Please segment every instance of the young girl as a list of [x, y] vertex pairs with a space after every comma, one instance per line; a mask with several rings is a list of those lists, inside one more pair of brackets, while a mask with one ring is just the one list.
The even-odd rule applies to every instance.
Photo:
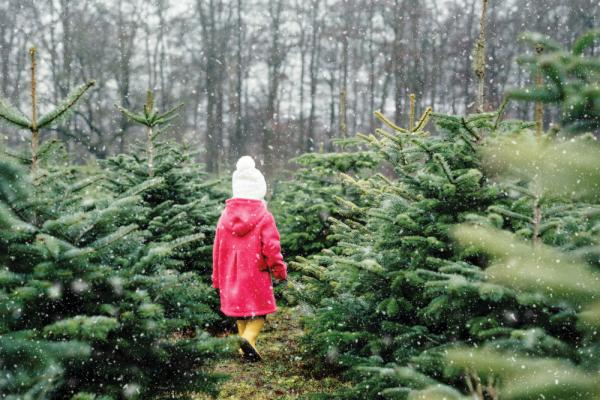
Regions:
[[267, 210], [264, 198], [266, 194], [266, 182], [260, 171], [255, 168], [255, 163], [251, 157], [245, 156], [239, 159], [232, 177], [232, 185], [233, 197], [226, 200], [226, 207], [218, 222], [213, 250], [213, 270], [212, 277], [213, 287], [219, 288], [221, 310], [225, 315], [235, 317], [241, 342], [240, 352], [244, 358], [255, 361], [263, 359], [256, 347], [256, 340], [265, 322], [266, 315], [277, 311], [270, 272], [279, 280], [287, 280], [287, 267], [283, 260], [280, 247], [280, 238], [273, 215]]

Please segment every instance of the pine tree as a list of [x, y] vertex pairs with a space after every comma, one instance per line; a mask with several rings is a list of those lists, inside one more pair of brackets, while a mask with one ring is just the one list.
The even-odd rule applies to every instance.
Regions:
[[[334, 222], [333, 227], [336, 246], [292, 266], [303, 272], [306, 278], [297, 285], [303, 300], [314, 307], [314, 312], [304, 321], [307, 332], [304, 342], [306, 353], [321, 356], [323, 369], [340, 368], [357, 384], [350, 390], [339, 394], [340, 398], [406, 398], [412, 390], [424, 388], [436, 382], [445, 382], [467, 390], [460, 376], [445, 376], [443, 354], [456, 341], [476, 345], [493, 342], [525, 347], [525, 339], [513, 339], [543, 324], [550, 330], [565, 329], [565, 336], [575, 328], [551, 319], [564, 310], [559, 307], [537, 310], [535, 304], [520, 302], [517, 293], [509, 288], [483, 281], [482, 259], [454, 245], [450, 234], [455, 223], [473, 220], [484, 220], [491, 225], [499, 223], [497, 214], [487, 212], [494, 207], [506, 207], [511, 201], [502, 187], [488, 180], [481, 168], [480, 158], [476, 150], [488, 138], [517, 131], [530, 124], [517, 121], [502, 122], [500, 112], [459, 117], [434, 114], [439, 133], [433, 136], [424, 130], [430, 110], [411, 129], [403, 129], [381, 115], [376, 114], [391, 131], [379, 130], [373, 135], [359, 137], [393, 166], [396, 177], [387, 180], [378, 175], [349, 183], [377, 198], [364, 207], [348, 202], [347, 206], [357, 210], [352, 218]], [[566, 345], [550, 334], [540, 334], [539, 341], [543, 343], [560, 343], [557, 351], [565, 351]]]
[[[540, 222], [539, 236], [510, 232], [515, 230], [511, 225], [495, 227], [478, 224], [462, 224], [455, 228], [453, 236], [467, 249], [490, 259], [484, 276], [489, 283], [515, 290], [522, 302], [534, 303], [540, 307], [560, 307], [564, 311], [554, 316], [563, 330], [562, 338], [569, 346], [557, 341], [550, 342], [542, 328], [526, 332], [527, 347], [487, 345], [478, 349], [458, 348], [450, 350], [445, 358], [448, 364], [447, 375], [473, 371], [485, 379], [499, 381], [497, 395], [504, 399], [532, 399], [599, 398], [598, 373], [600, 369], [598, 326], [600, 321], [598, 246], [600, 242], [597, 227], [599, 222], [600, 174], [597, 163], [600, 150], [595, 139], [589, 135], [570, 137], [574, 131], [597, 126], [592, 116], [598, 111], [598, 104], [593, 102], [584, 114], [576, 114], [570, 94], [557, 98], [569, 122], [566, 131], [545, 133], [535, 142], [530, 131], [521, 132], [516, 136], [504, 138], [490, 143], [482, 149], [485, 163], [500, 179], [517, 180], [534, 187], [538, 198], [555, 212], [543, 223], [546, 213], [541, 206], [533, 222]], [[590, 32], [575, 43], [572, 54], [578, 54], [599, 32]], [[422, 398], [436, 398], [436, 393], [449, 388], [433, 387], [416, 394]], [[579, 88], [580, 100], [595, 90], [594, 82], [588, 82]], [[557, 75], [552, 78], [556, 87], [567, 87], [570, 83], [566, 75]], [[594, 65], [598, 57], [578, 57], [574, 65]], [[537, 66], [544, 71], [544, 56], [538, 56]], [[565, 327], [573, 325], [576, 320], [576, 329], [567, 336]], [[548, 347], [543, 352], [538, 351], [544, 342]], [[463, 398], [455, 392], [449, 399]], [[534, 95], [530, 100], [540, 100]], [[525, 220], [517, 213], [516, 218]]]
[[545, 35], [530, 32], [522, 35], [522, 40], [533, 45], [536, 50], [536, 54], [519, 57], [519, 61], [523, 64], [530, 66], [534, 76], [539, 74], [543, 79], [543, 84], [509, 91], [509, 97], [516, 100], [533, 101], [543, 103], [559, 104], [562, 109], [562, 122], [565, 130], [573, 132], [581, 132], [597, 130], [600, 126], [600, 93], [598, 89], [598, 82], [600, 78], [600, 62], [597, 56], [585, 57], [585, 53], [595, 42], [600, 36], [600, 30], [592, 30], [581, 36], [573, 45], [571, 51], [563, 50], [559, 44]]
[[169, 124], [173, 120], [179, 116], [177, 112], [183, 106], [182, 102], [164, 113], [160, 113], [154, 109], [154, 99], [152, 91], [148, 90], [146, 100], [143, 109], [143, 113], [135, 113], [122, 106], [116, 105], [120, 112], [133, 121], [146, 127], [146, 153], [148, 176], [154, 176], [154, 160], [155, 154], [154, 144], [157, 137]]
[[[42, 177], [41, 185], [34, 189], [22, 169], [7, 161], [0, 160], [0, 301], [0, 367], [3, 378], [0, 382], [0, 392], [8, 398], [91, 398], [95, 395], [103, 395], [107, 398], [145, 398], [163, 391], [189, 387], [214, 393], [219, 376], [201, 372], [198, 368], [211, 357], [229, 350], [228, 341], [212, 338], [198, 325], [195, 337], [179, 339], [172, 336], [178, 323], [169, 316], [164, 302], [152, 292], [159, 283], [167, 287], [185, 285], [185, 279], [166, 270], [151, 272], [154, 265], [169, 258], [179, 248], [199, 238], [190, 236], [163, 243], [146, 243], [145, 236], [136, 223], [138, 217], [147, 214], [141, 195], [150, 185], [136, 186], [118, 196], [110, 196], [101, 188], [93, 188], [89, 178], [70, 184], [49, 182], [60, 180], [59, 176]], [[40, 199], [44, 195], [58, 200]], [[50, 187], [61, 191], [54, 194]], [[50, 188], [41, 192], [40, 187]]]
[[281, 234], [283, 251], [286, 257], [305, 256], [316, 253], [325, 248], [331, 247], [334, 243], [328, 239], [331, 218], [340, 219], [339, 205], [336, 199], [349, 199], [357, 202], [360, 198], [353, 186], [341, 185], [344, 178], [348, 179], [354, 176], [360, 176], [373, 169], [379, 163], [374, 152], [362, 151], [354, 152], [322, 153], [307, 153], [292, 160], [301, 166], [289, 180], [276, 183], [270, 205], [276, 217]]
[[51, 126], [65, 119], [73, 109], [77, 102], [96, 82], [90, 81], [74, 89], [64, 100], [59, 103], [55, 109], [38, 118], [36, 63], [36, 48], [32, 47], [29, 51], [31, 63], [31, 115], [30, 119], [19, 110], [4, 99], [0, 97], [0, 120], [4, 121], [10, 125], [19, 129], [28, 129], [31, 133], [31, 170], [34, 175], [37, 171], [38, 160], [40, 157], [40, 130]]
[[[159, 250], [164, 243], [195, 238], [188, 246], [183, 244], [169, 257], [150, 263], [152, 269], [144, 273], [164, 270], [181, 276], [177, 280], [155, 281], [152, 293], [160, 298], [168, 316], [178, 321], [181, 329], [197, 326], [215, 329], [229, 322], [218, 311], [218, 298], [210, 283], [210, 276], [212, 269], [212, 246], [215, 226], [227, 194], [222, 188], [219, 179], [210, 179], [201, 164], [196, 163], [186, 147], [167, 141], [159, 141], [158, 136], [164, 133], [168, 122], [177, 117], [178, 105], [163, 113], [155, 111], [152, 92], [148, 91], [143, 113], [136, 113], [119, 107], [124, 114], [146, 128], [145, 152], [135, 148], [130, 154], [120, 154], [102, 163], [108, 171], [107, 186], [113, 193], [121, 193], [129, 191], [136, 187], [148, 187], [141, 195], [148, 212], [137, 221], [149, 244], [156, 244]], [[153, 254], [160, 258], [160, 251], [156, 250]]]
[[[155, 177], [149, 177], [147, 163], [133, 156], [119, 155], [112, 164], [124, 167], [105, 181], [106, 171], [93, 166], [73, 166], [59, 141], [46, 141], [36, 154], [35, 190], [20, 167], [0, 159], [0, 277], [0, 317], [1, 368], [0, 392], [8, 398], [97, 398], [146, 398], [165, 391], [192, 389], [215, 393], [219, 375], [202, 372], [199, 368], [213, 356], [230, 352], [229, 341], [213, 338], [205, 330], [222, 319], [215, 311], [214, 292], [199, 275], [188, 270], [207, 259], [197, 255], [210, 252], [204, 230], [211, 230], [200, 221], [216, 219], [217, 207], [208, 194], [214, 184], [205, 182], [198, 166], [176, 147], [167, 144], [157, 147]], [[181, 328], [196, 331], [182, 337]], [[192, 202], [185, 201], [199, 194], [203, 195]]]

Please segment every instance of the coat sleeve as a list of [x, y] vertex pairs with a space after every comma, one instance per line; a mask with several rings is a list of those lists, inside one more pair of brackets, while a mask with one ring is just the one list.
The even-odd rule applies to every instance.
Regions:
[[265, 220], [262, 225], [261, 236], [262, 253], [265, 257], [267, 266], [272, 272], [276, 279], [283, 280], [287, 279], [287, 266], [283, 260], [281, 252], [280, 237], [274, 218], [270, 212], [265, 216]]
[[220, 237], [219, 233], [220, 229], [219, 228], [220, 224], [218, 224], [215, 233], [215, 238], [213, 246], [213, 252], [212, 256], [213, 260], [212, 277], [212, 286], [215, 288], [219, 288], [219, 279], [218, 281], [219, 272], [218, 257], [220, 249]]

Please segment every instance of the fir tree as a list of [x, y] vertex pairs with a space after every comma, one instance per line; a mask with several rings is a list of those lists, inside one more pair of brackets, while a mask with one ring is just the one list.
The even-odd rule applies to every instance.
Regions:
[[600, 79], [600, 62], [597, 56], [584, 57], [586, 50], [590, 49], [600, 36], [600, 30], [592, 30], [581, 36], [573, 45], [571, 51], [563, 50], [560, 45], [548, 37], [537, 33], [524, 33], [521, 39], [535, 46], [536, 54], [519, 57], [520, 62], [531, 67], [533, 74], [543, 77], [543, 83], [535, 86], [511, 90], [508, 94], [512, 99], [544, 103], [559, 104], [562, 108], [562, 123], [567, 131], [582, 132], [595, 130], [600, 127], [600, 95], [597, 83]]
[[301, 166], [289, 180], [277, 184], [273, 192], [273, 197], [270, 204], [280, 227], [283, 251], [286, 257], [306, 256], [332, 246], [333, 242], [328, 238], [330, 229], [330, 218], [340, 219], [338, 199], [347, 199], [358, 201], [359, 197], [354, 187], [342, 184], [344, 177], [359, 176], [372, 169], [379, 163], [374, 152], [358, 151], [356, 152], [324, 153], [307, 153], [292, 160]]
[[[185, 264], [185, 257], [207, 249], [202, 243], [206, 236], [197, 222], [204, 218], [216, 218], [215, 204], [206, 193], [193, 203], [180, 204], [214, 184], [198, 183], [199, 171], [179, 149], [167, 145], [157, 153], [156, 177], [151, 179], [145, 162], [121, 169], [117, 179], [104, 183], [105, 172], [92, 166], [72, 166], [59, 141], [47, 141], [36, 154], [35, 164], [42, 167], [34, 177], [38, 184], [34, 190], [21, 169], [5, 160], [0, 161], [0, 248], [0, 310], [1, 370], [0, 392], [11, 398], [96, 398], [144, 398], [169, 390], [193, 389], [215, 393], [220, 376], [198, 370], [209, 358], [230, 350], [229, 342], [212, 337], [204, 330], [220, 319], [209, 299], [214, 291], [193, 272], [182, 273], [174, 268]], [[158, 199], [168, 220], [157, 219], [161, 212], [154, 209], [151, 199]], [[193, 329], [195, 333], [181, 337], [181, 328]], [[171, 203], [160, 199], [166, 192], [173, 195]], [[121, 155], [117, 160], [138, 160]]]
[[183, 106], [183, 102], [163, 113], [160, 113], [154, 109], [154, 99], [152, 91], [148, 90], [146, 100], [143, 109], [143, 113], [135, 113], [122, 106], [116, 105], [120, 112], [133, 121], [146, 127], [146, 153], [148, 176], [154, 176], [154, 162], [155, 152], [154, 145], [156, 137], [160, 134], [171, 121], [178, 117], [177, 111]]
[[[137, 217], [146, 213], [140, 195], [149, 185], [138, 186], [117, 196], [99, 196], [93, 201], [88, 197], [98, 192], [90, 186], [88, 179], [66, 186], [70, 197], [51, 206], [52, 200], [38, 201], [23, 170], [3, 159], [0, 164], [1, 256], [0, 310], [1, 370], [0, 392], [11, 398], [70, 398], [76, 395], [104, 395], [108, 398], [144, 398], [163, 391], [188, 387], [214, 392], [218, 376], [200, 372], [197, 368], [210, 357], [227, 350], [228, 342], [212, 338], [199, 326], [194, 337], [178, 340], [172, 336], [178, 323], [167, 315], [166, 307], [153, 292], [155, 285], [174, 286], [185, 284], [185, 279], [166, 270], [150, 273], [154, 264], [168, 258], [181, 247], [198, 240], [198, 236], [189, 236], [168, 242], [147, 244], [136, 223]], [[54, 197], [60, 199], [62, 194], [54, 193]], [[50, 190], [36, 196], [49, 195]]]
[[[348, 207], [357, 209], [356, 217], [335, 222], [333, 228], [337, 246], [294, 266], [305, 274], [304, 282], [298, 284], [303, 294], [303, 300], [314, 306], [314, 315], [306, 318], [307, 335], [304, 341], [306, 352], [324, 357], [326, 369], [336, 366], [348, 372], [347, 376], [357, 380], [354, 388], [338, 395], [342, 398], [406, 398], [412, 390], [423, 388], [439, 380], [464, 387], [458, 376], [444, 376], [443, 354], [455, 341], [478, 344], [495, 341], [517, 345], [519, 340], [510, 338], [541, 325], [554, 329], [574, 330], [550, 318], [562, 310], [556, 308], [537, 310], [535, 305], [519, 302], [517, 293], [509, 288], [484, 282], [480, 258], [453, 245], [450, 235], [453, 226], [458, 222], [485, 219], [490, 224], [498, 223], [496, 215], [485, 216], [490, 207], [504, 205], [510, 202], [502, 188], [485, 178], [476, 150], [486, 138], [520, 129], [525, 124], [518, 122], [500, 122], [500, 113], [488, 113], [462, 117], [434, 114], [440, 132], [434, 136], [424, 130], [429, 111], [410, 129], [403, 129], [377, 113], [384, 124], [393, 131], [378, 130], [375, 135], [359, 135], [359, 139], [367, 143], [394, 167], [396, 178], [388, 179], [376, 176], [361, 181], [347, 182], [378, 198], [363, 207], [349, 202]], [[551, 343], [562, 341], [549, 334], [542, 334], [539, 341]]]
[[10, 125], [19, 129], [28, 129], [31, 133], [31, 156], [30, 161], [32, 174], [35, 174], [37, 170], [38, 160], [40, 156], [40, 130], [51, 126], [61, 121], [68, 116], [78, 101], [85, 93], [90, 88], [96, 83], [94, 81], [90, 81], [74, 89], [63, 101], [59, 103], [55, 109], [38, 118], [37, 89], [36, 66], [36, 48], [32, 47], [29, 51], [31, 62], [31, 115], [29, 118], [3, 98], [0, 97], [0, 120], [3, 120]]
[[[191, 237], [197, 238], [188, 245], [182, 244], [170, 257], [157, 260], [146, 273], [163, 270], [181, 275], [177, 280], [156, 281], [153, 286], [153, 293], [160, 299], [168, 315], [179, 321], [179, 328], [188, 328], [195, 326], [214, 329], [228, 322], [218, 311], [218, 299], [210, 284], [210, 277], [212, 269], [212, 246], [215, 226], [227, 194], [222, 188], [219, 179], [210, 179], [203, 167], [192, 159], [192, 155], [186, 147], [166, 141], [159, 141], [158, 136], [164, 133], [167, 123], [177, 116], [178, 105], [163, 113], [154, 110], [152, 92], [148, 91], [143, 113], [137, 113], [121, 108], [123, 113], [146, 128], [145, 152], [136, 149], [130, 154], [120, 154], [102, 163], [108, 171], [107, 186], [113, 193], [123, 193], [138, 187], [149, 186], [141, 195], [148, 211], [137, 222], [144, 233], [148, 244], [157, 244], [159, 250], [163, 243], [169, 243]], [[154, 254], [160, 256], [158, 249]]]
[[[527, 347], [487, 345], [478, 349], [464, 348], [451, 349], [446, 356], [448, 374], [472, 371], [486, 379], [499, 381], [497, 395], [507, 399], [545, 398], [550, 399], [583, 398], [596, 398], [600, 396], [597, 376], [600, 368], [598, 328], [600, 324], [598, 257], [599, 236], [597, 228], [600, 215], [598, 206], [600, 177], [597, 161], [600, 150], [595, 139], [587, 135], [569, 138], [574, 129], [568, 129], [562, 132], [547, 132], [534, 142], [531, 132], [520, 132], [517, 137], [502, 138], [485, 146], [482, 151], [486, 163], [499, 179], [518, 180], [535, 187], [537, 197], [554, 211], [545, 222], [543, 217], [549, 214], [541, 208], [531, 223], [540, 222], [539, 236], [510, 232], [512, 225], [495, 228], [479, 224], [462, 224], [455, 228], [453, 236], [471, 252], [484, 255], [490, 259], [484, 275], [487, 281], [516, 291], [521, 301], [535, 304], [539, 307], [561, 307], [564, 311], [553, 317], [564, 328], [577, 320], [577, 329], [564, 338], [568, 345], [555, 341], [549, 341], [542, 328], [526, 332]], [[589, 114], [568, 114], [569, 128], [584, 129], [595, 125]], [[582, 47], [599, 34], [591, 31], [576, 42], [573, 54], [581, 54]], [[444, 388], [428, 388], [419, 394], [424, 398], [434, 398], [435, 394]], [[588, 83], [579, 88], [583, 97], [594, 90], [594, 83]], [[578, 57], [577, 64], [589, 65], [598, 61], [593, 57]], [[556, 86], [569, 86], [567, 75], [563, 75], [555, 82]], [[570, 101], [567, 96], [558, 100], [563, 107]], [[548, 347], [543, 352], [537, 351], [545, 342]], [[598, 109], [597, 105], [590, 104], [592, 113]], [[455, 393], [448, 399], [457, 399], [461, 396]], [[527, 221], [518, 214], [512, 217]]]

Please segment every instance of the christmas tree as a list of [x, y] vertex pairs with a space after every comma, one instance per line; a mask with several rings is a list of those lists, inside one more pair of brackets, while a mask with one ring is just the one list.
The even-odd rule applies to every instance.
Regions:
[[600, 30], [596, 29], [588, 32], [580, 37], [573, 45], [571, 51], [563, 50], [559, 44], [547, 36], [537, 33], [526, 33], [522, 35], [522, 40], [532, 45], [536, 49], [535, 54], [520, 57], [519, 61], [531, 68], [533, 76], [539, 77], [535, 86], [516, 89], [509, 91], [509, 97], [516, 100], [533, 101], [560, 105], [562, 110], [561, 122], [566, 131], [575, 132], [592, 131], [600, 127], [600, 113], [598, 105], [600, 101], [600, 94], [598, 90], [598, 83], [600, 76], [597, 57], [591, 56], [585, 57], [585, 51], [593, 48], [594, 44], [600, 36]]
[[358, 202], [359, 197], [354, 187], [342, 184], [343, 176], [360, 175], [373, 169], [378, 163], [376, 154], [368, 151], [358, 151], [354, 152], [322, 153], [307, 153], [292, 160], [301, 166], [290, 179], [276, 184], [270, 204], [280, 228], [282, 241], [282, 247], [286, 257], [305, 256], [318, 252], [333, 245], [333, 241], [329, 238], [331, 218], [341, 218], [338, 199], [350, 199]]
[[30, 163], [32, 173], [36, 174], [38, 160], [44, 151], [40, 152], [40, 130], [51, 126], [64, 120], [72, 111], [77, 102], [95, 82], [90, 81], [76, 88], [51, 111], [38, 118], [37, 85], [36, 68], [37, 70], [36, 57], [36, 48], [32, 47], [29, 51], [31, 63], [31, 115], [29, 118], [6, 100], [0, 97], [0, 119], [12, 126], [18, 129], [28, 129], [31, 133], [31, 150]]
[[[31, 160], [14, 155], [26, 165], [32, 165], [35, 173], [29, 176], [21, 166], [4, 159], [0, 160], [0, 325], [0, 393], [7, 398], [68, 398], [87, 399], [146, 398], [168, 391], [189, 389], [216, 393], [216, 385], [223, 377], [200, 370], [203, 365], [218, 354], [232, 353], [230, 341], [213, 338], [205, 331], [219, 318], [210, 302], [212, 291], [195, 272], [179, 272], [198, 264], [185, 263], [206, 249], [202, 218], [215, 218], [214, 202], [205, 193], [196, 201], [202, 205], [161, 201], [159, 196], [170, 190], [182, 198], [200, 193], [212, 184], [198, 183], [198, 171], [178, 149], [157, 150], [156, 177], [148, 177], [148, 164], [144, 163], [144, 173], [138, 168], [121, 169], [117, 179], [96, 166], [73, 166], [59, 141], [47, 141], [38, 147], [36, 130], [64, 115], [82, 93], [72, 96], [49, 117], [30, 121], [33, 136]], [[14, 123], [16, 111], [3, 102], [1, 111], [4, 119]], [[162, 213], [166, 220], [158, 220], [153, 198], [173, 215]], [[182, 226], [179, 214], [189, 210], [190, 222]], [[183, 327], [194, 331], [181, 336]], [[115, 159], [130, 160], [126, 155]]]
[[[155, 260], [147, 260], [152, 269], [142, 273], [167, 270], [180, 276], [177, 280], [157, 281], [153, 283], [153, 293], [159, 297], [168, 315], [178, 320], [181, 329], [193, 325], [214, 329], [227, 323], [218, 311], [218, 298], [210, 283], [212, 268], [212, 245], [216, 223], [227, 195], [219, 180], [209, 178], [202, 165], [193, 161], [191, 152], [185, 147], [171, 142], [158, 140], [159, 135], [164, 134], [168, 122], [177, 116], [179, 105], [162, 114], [155, 110], [152, 92], [148, 91], [143, 113], [137, 113], [118, 107], [122, 112], [134, 121], [144, 126], [146, 130], [146, 142], [128, 154], [120, 154], [103, 162], [108, 172], [108, 188], [114, 193], [124, 193], [136, 187], [148, 187], [141, 195], [147, 211], [137, 222], [144, 233], [147, 243], [157, 245], [156, 251], [147, 257], [159, 257]], [[184, 242], [167, 258], [161, 256], [161, 245], [175, 241], [187, 241], [187, 237], [195, 239], [185, 246]]]
[[[380, 175], [345, 182], [376, 198], [361, 206], [348, 201], [346, 207], [355, 210], [352, 218], [334, 221], [333, 228], [336, 246], [292, 266], [304, 273], [303, 281], [298, 283], [303, 301], [313, 306], [313, 313], [304, 320], [307, 333], [304, 342], [306, 353], [320, 356], [322, 369], [340, 369], [357, 384], [351, 389], [338, 395], [342, 398], [405, 398], [414, 390], [442, 382], [470, 391], [460, 376], [445, 375], [444, 352], [456, 342], [478, 345], [493, 342], [525, 347], [525, 332], [545, 325], [551, 333], [538, 335], [539, 342], [549, 346], [556, 343], [557, 351], [567, 356], [566, 346], [552, 332], [563, 328], [565, 336], [574, 331], [574, 326], [562, 324], [552, 316], [568, 311], [558, 307], [539, 310], [535, 304], [520, 302], [516, 291], [484, 281], [481, 257], [454, 245], [450, 235], [456, 223], [467, 221], [483, 221], [489, 225], [498, 225], [503, 218], [492, 210], [509, 207], [512, 201], [504, 187], [489, 180], [484, 173], [477, 150], [489, 138], [511, 134], [532, 124], [515, 121], [501, 121], [501, 112], [478, 114], [462, 117], [434, 114], [439, 134], [431, 135], [425, 129], [429, 110], [410, 129], [403, 129], [381, 115], [377, 115], [391, 132], [381, 129], [373, 135], [359, 135], [358, 139], [366, 143], [393, 167], [396, 176], [388, 179]], [[470, 382], [480, 378], [473, 375]]]
[[[536, 351], [543, 333], [540, 329], [528, 333], [529, 346], [522, 349], [506, 346], [485, 346], [477, 349], [459, 348], [450, 350], [446, 356], [448, 374], [473, 371], [484, 379], [498, 381], [497, 396], [508, 399], [542, 398], [553, 399], [578, 398], [597, 398], [600, 394], [597, 375], [600, 368], [598, 330], [600, 323], [598, 256], [599, 189], [600, 177], [597, 161], [600, 150], [595, 139], [587, 134], [571, 137], [572, 133], [597, 127], [593, 115], [598, 115], [598, 103], [588, 103], [586, 113], [577, 114], [571, 106], [574, 100], [594, 91], [594, 84], [589, 81], [579, 87], [580, 94], [572, 92], [556, 99], [565, 110], [566, 127], [565, 131], [544, 133], [535, 140], [530, 132], [522, 132], [516, 137], [502, 138], [484, 147], [482, 153], [489, 170], [503, 180], [516, 180], [533, 189], [538, 200], [531, 221], [535, 235], [512, 233], [511, 225], [494, 228], [479, 224], [462, 224], [455, 228], [453, 235], [465, 247], [489, 259], [485, 275], [487, 281], [516, 291], [521, 302], [535, 303], [540, 307], [561, 307], [564, 311], [554, 317], [564, 327], [576, 323], [576, 330], [564, 338], [569, 341], [568, 352], [556, 351], [560, 342], [542, 352]], [[574, 44], [575, 65], [598, 65], [597, 57], [582, 56], [582, 50], [599, 32], [590, 32]], [[566, 74], [553, 77], [553, 87], [567, 87], [571, 84]], [[420, 398], [433, 398], [441, 388], [429, 388], [419, 394]], [[547, 57], [539, 55], [534, 65], [545, 71]], [[594, 72], [580, 76], [583, 82], [594, 76]], [[457, 394], [447, 398], [462, 398]]]
[[2, 284], [0, 293], [3, 377], [1, 392], [17, 397], [30, 395], [48, 398], [69, 398], [78, 393], [102, 394], [115, 398], [122, 396], [140, 398], [169, 389], [190, 386], [213, 392], [218, 377], [199, 372], [197, 367], [213, 355], [227, 349], [227, 343], [210, 337], [199, 328], [194, 338], [175, 340], [172, 336], [174, 323], [166, 314], [165, 308], [151, 292], [156, 281], [174, 285], [179, 278], [166, 270], [144, 274], [157, 259], [164, 258], [196, 238], [190, 237], [159, 245], [146, 244], [143, 233], [136, 224], [136, 218], [145, 212], [140, 194], [148, 187], [137, 187], [116, 197], [85, 201], [87, 181], [70, 185], [70, 199], [79, 197], [84, 201], [58, 204], [63, 209], [45, 209], [50, 201], [27, 201], [38, 197], [21, 168], [2, 160], [2, 229], [1, 246]]

